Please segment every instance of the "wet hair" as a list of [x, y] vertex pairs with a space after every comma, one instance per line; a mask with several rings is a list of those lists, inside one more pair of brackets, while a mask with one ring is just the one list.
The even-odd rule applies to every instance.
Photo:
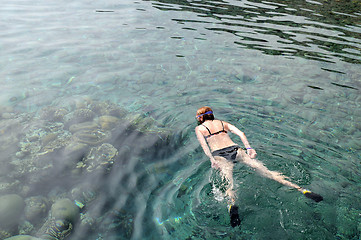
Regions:
[[[199, 124], [201, 124], [207, 120], [214, 120], [213, 110], [209, 107], [205, 106], [200, 108], [197, 110], [196, 116], [200, 116], [196, 118], [198, 119], [197, 120]], [[212, 113], [204, 114], [208, 112], [210, 112]]]

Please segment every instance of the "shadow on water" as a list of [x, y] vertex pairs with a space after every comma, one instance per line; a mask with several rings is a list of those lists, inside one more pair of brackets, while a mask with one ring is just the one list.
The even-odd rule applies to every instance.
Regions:
[[[170, 158], [188, 136], [174, 132], [155, 122], [153, 118], [140, 114], [128, 114], [122, 109], [113, 104], [101, 102], [95, 102], [79, 109], [59, 107], [44, 107], [38, 114], [14, 112], [10, 114], [3, 114], [0, 120], [0, 130], [4, 134], [1, 139], [1, 146], [0, 201], [4, 206], [9, 205], [9, 211], [1, 205], [0, 212], [5, 216], [15, 219], [8, 227], [5, 223], [11, 221], [4, 217], [0, 218], [1, 239], [19, 234], [24, 234], [46, 238], [65, 239], [70, 232], [73, 239], [95, 239], [101, 235], [105, 239], [136, 238], [145, 234], [142, 226], [145, 220], [143, 216], [147, 201], [155, 187], [161, 184], [157, 181], [167, 181], [173, 177], [170, 172], [159, 170], [161, 178], [156, 177], [150, 166], [160, 164], [162, 160]], [[10, 204], [10, 199], [16, 199], [18, 205]], [[151, 222], [145, 228], [152, 228]], [[24, 219], [19, 221], [21, 215]], [[59, 215], [59, 211], [65, 213]]]
[[287, 57], [299, 57], [326, 62], [336, 63], [340, 60], [351, 63], [361, 64], [360, 32], [361, 14], [361, 4], [360, 0], [352, 1], [286, 1], [239, 1], [235, 0], [229, 1], [193, 1], [162, 0], [158, 1], [150, 1], [154, 8], [164, 11], [180, 11], [196, 13], [196, 18], [192, 17], [185, 19], [173, 18], [177, 23], [185, 25], [184, 29], [200, 31], [206, 29], [215, 33], [227, 33], [233, 35], [234, 43], [242, 48], [254, 49], [270, 55], [283, 55]]

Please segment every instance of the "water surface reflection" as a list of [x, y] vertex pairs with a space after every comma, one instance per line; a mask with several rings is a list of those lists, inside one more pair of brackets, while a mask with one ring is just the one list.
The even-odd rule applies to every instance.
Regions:
[[151, 1], [154, 7], [163, 11], [181, 11], [192, 12], [196, 13], [196, 18], [190, 19], [173, 18], [174, 21], [185, 25], [184, 29], [206, 29], [216, 33], [229, 33], [233, 35], [234, 43], [243, 48], [256, 49], [266, 54], [287, 56], [292, 57], [296, 56], [319, 61], [335, 63], [340, 60], [352, 63], [361, 63], [361, 30], [360, 26], [361, 12], [360, 2], [355, 1], [284, 1], [184, 1], [160, 0], [162, 1]]

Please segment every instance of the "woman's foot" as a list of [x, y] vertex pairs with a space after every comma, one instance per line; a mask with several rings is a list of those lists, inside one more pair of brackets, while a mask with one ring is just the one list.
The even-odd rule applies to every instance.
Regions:
[[234, 205], [231, 205], [229, 209], [230, 219], [230, 223], [232, 227], [235, 227], [240, 225], [241, 221], [239, 218], [238, 210], [238, 206]]
[[320, 195], [312, 192], [306, 189], [303, 189], [302, 193], [308, 198], [309, 198], [315, 201], [315, 202], [319, 202], [323, 200], [323, 197]]

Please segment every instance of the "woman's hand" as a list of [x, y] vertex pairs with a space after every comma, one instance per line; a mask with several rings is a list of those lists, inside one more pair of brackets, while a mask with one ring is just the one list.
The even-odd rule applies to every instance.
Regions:
[[247, 154], [252, 158], [256, 158], [257, 154], [255, 150], [251, 148], [247, 149]]
[[217, 169], [219, 169], [220, 168], [218, 164], [217, 165], [217, 161], [213, 158], [210, 158], [211, 163], [211, 167]]

